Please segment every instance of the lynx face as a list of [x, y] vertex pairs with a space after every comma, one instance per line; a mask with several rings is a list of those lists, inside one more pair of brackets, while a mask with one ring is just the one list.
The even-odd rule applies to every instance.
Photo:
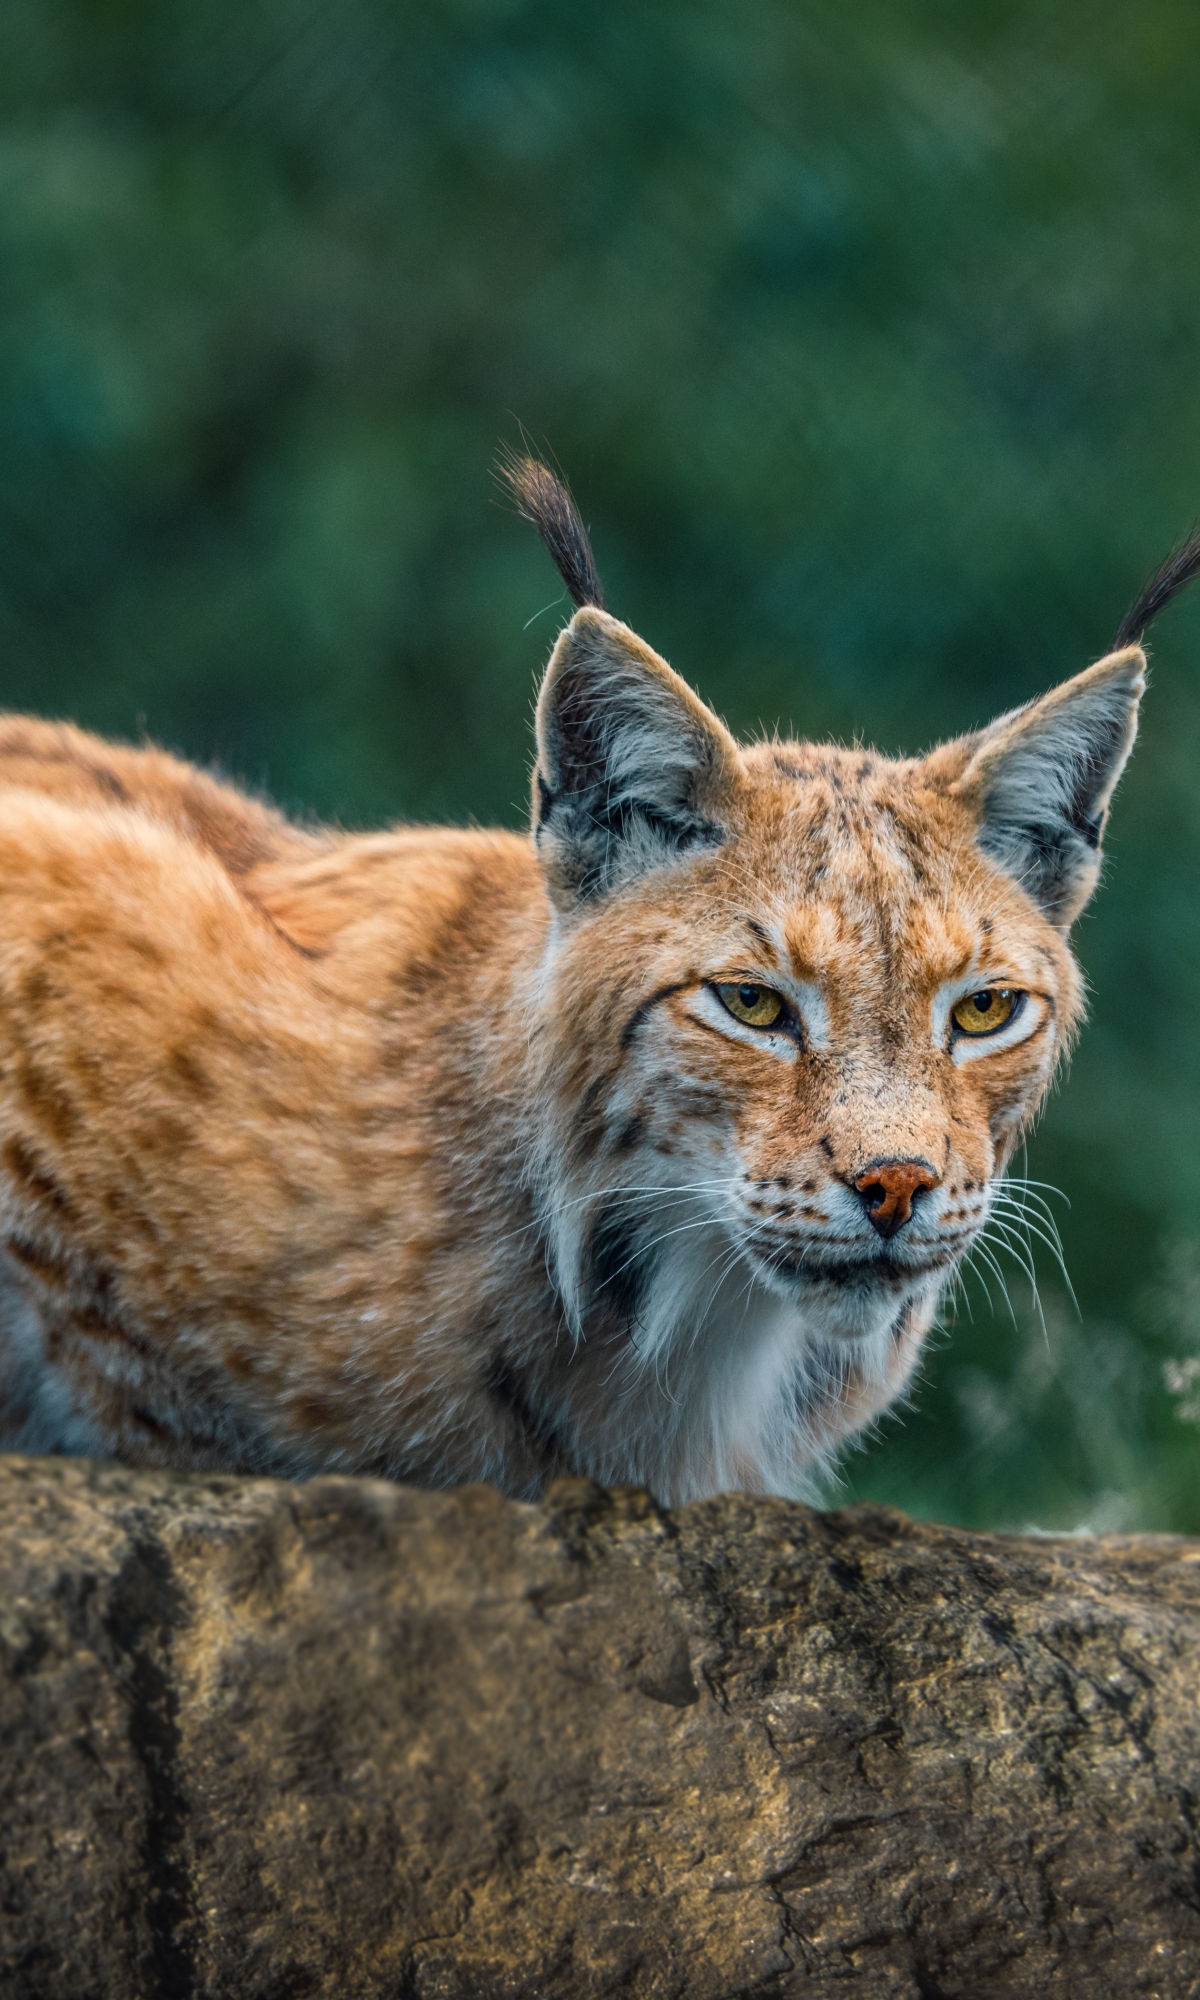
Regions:
[[[754, 1276], [835, 1337], [883, 1334], [962, 1257], [987, 1215], [990, 1188], [1039, 1102], [1079, 1008], [1079, 980], [1059, 934], [984, 857], [919, 771], [844, 752], [755, 751], [729, 801], [727, 846], [682, 868], [666, 899], [627, 893], [562, 947], [557, 986], [582, 985], [599, 959], [605, 1008], [617, 1029], [612, 1082], [590, 1074], [577, 1149], [585, 1159], [611, 1154], [621, 1175], [667, 1185], [683, 1180]], [[632, 1209], [623, 1231], [643, 1280], [654, 1251], [634, 1252], [639, 1230]]]
[[537, 845], [555, 910], [538, 1025], [549, 1046], [547, 1089], [560, 1108], [546, 1130], [539, 1186], [559, 1283], [579, 1345], [603, 1357], [604, 1398], [626, 1429], [651, 1377], [674, 1402], [654, 1413], [665, 1484], [679, 1491], [681, 1463], [705, 1463], [701, 1481], [778, 1481], [767, 1462], [802, 1457], [891, 1398], [909, 1370], [947, 1278], [983, 1228], [997, 1184], [1081, 1016], [1081, 982], [1064, 934], [1095, 883], [1100, 826], [1131, 741], [1145, 658], [1126, 647], [1042, 703], [918, 761], [791, 743], [740, 749], [677, 677], [626, 628], [595, 608], [580, 611], [560, 641], [541, 696]]

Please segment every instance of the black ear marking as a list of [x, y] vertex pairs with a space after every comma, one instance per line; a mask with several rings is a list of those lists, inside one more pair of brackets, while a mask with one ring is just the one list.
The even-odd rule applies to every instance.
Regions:
[[558, 570], [575, 605], [604, 609], [604, 596], [586, 529], [567, 486], [540, 460], [503, 446], [498, 456], [497, 479], [513, 498], [517, 512], [534, 526]]

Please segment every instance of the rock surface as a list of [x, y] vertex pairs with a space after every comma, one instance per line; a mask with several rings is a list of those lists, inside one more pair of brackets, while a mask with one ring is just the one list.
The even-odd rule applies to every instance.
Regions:
[[435, 1495], [340, 1478], [306, 1484], [146, 1474], [73, 1462], [0, 1459], [0, 1992], [9, 2000], [453, 1999], [785, 1995], [891, 2000], [1006, 2000], [1006, 1996], [1190, 1996], [1200, 1993], [1200, 1544], [1171, 1539], [1011, 1539], [955, 1532], [868, 1507], [823, 1516], [791, 1503], [728, 1497], [663, 1514], [645, 1496], [565, 1483], [534, 1508], [476, 1489]]

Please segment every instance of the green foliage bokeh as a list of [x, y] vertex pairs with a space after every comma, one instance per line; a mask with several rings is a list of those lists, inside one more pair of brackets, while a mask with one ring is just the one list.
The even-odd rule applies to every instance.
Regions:
[[[339, 0], [10, 0], [0, 23], [0, 702], [157, 740], [348, 825], [433, 816], [518, 822], [525, 808], [532, 687], [563, 610], [546, 558], [489, 486], [495, 444], [521, 424], [558, 454], [589, 517], [610, 600], [742, 731], [780, 726], [912, 750], [1032, 695], [1099, 654], [1146, 571], [1200, 511], [1200, 16], [1180, 0], [1067, 4], [689, 0], [583, 9], [555, 0]], [[1045, 1332], [1016, 1273], [1011, 1317], [977, 1287], [932, 1355], [913, 1408], [846, 1465], [846, 1490], [977, 1523], [1200, 1527], [1200, 1428], [1178, 1383], [1200, 1351], [1200, 1167], [1190, 1145], [1200, 1107], [1200, 796], [1200, 593], [1162, 621], [1143, 739], [1116, 808], [1107, 881], [1077, 939], [1096, 998], [1084, 1044], [1029, 1153], [1029, 1172], [1070, 1195], [1061, 1224], [1080, 1317], [1044, 1254]]]

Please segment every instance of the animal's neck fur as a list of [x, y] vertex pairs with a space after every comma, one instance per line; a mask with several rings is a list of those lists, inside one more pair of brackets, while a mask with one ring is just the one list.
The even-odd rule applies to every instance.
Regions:
[[[711, 1189], [664, 1174], [662, 1160], [633, 1158], [619, 1188], [565, 1189], [553, 1149], [531, 1171], [547, 1268], [552, 1274], [564, 1324], [551, 1354], [529, 1352], [519, 1358], [540, 1411], [570, 1457], [604, 1482], [643, 1483], [676, 1501], [732, 1487], [816, 1497], [848, 1417], [855, 1419], [890, 1400], [898, 1373], [907, 1373], [912, 1339], [929, 1324], [941, 1287], [939, 1280], [861, 1338], [850, 1340], [766, 1285], [724, 1226]], [[597, 1235], [606, 1249], [599, 1271], [593, 1261]]]

